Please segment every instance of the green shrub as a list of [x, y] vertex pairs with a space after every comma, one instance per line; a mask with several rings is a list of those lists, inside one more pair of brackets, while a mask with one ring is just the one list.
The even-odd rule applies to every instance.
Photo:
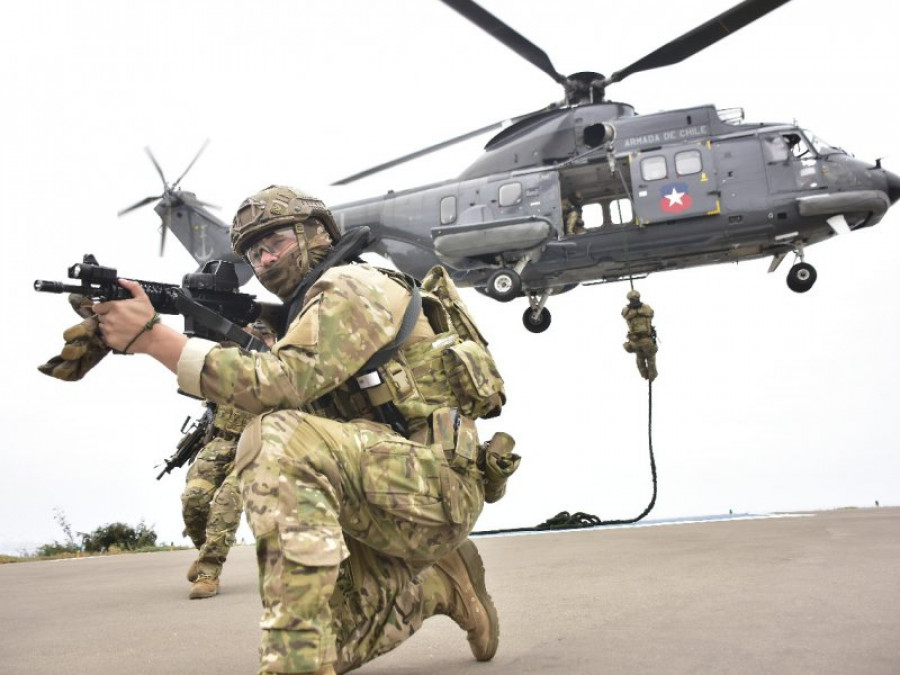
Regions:
[[141, 520], [136, 529], [120, 521], [96, 528], [92, 533], [78, 533], [82, 538], [82, 547], [85, 552], [106, 552], [112, 549], [125, 550], [132, 550], [155, 547], [158, 535]]
[[67, 554], [76, 554], [81, 552], [81, 547], [74, 543], [61, 543], [54, 541], [53, 543], [41, 545], [35, 552], [36, 557], [48, 557], [61, 556]]

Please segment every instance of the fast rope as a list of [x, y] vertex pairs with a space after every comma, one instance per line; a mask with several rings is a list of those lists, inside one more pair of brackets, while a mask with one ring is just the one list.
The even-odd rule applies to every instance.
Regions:
[[[634, 524], [644, 518], [654, 507], [658, 492], [657, 475], [652, 438], [652, 380], [648, 379], [648, 447], [652, 484], [652, 496], [646, 508], [636, 517], [629, 519], [603, 520], [592, 514], [577, 512], [573, 514], [563, 511], [534, 527], [523, 527], [472, 532], [473, 535], [480, 535], [570, 529], [616, 525]], [[623, 228], [622, 232], [630, 289], [634, 291], [634, 279], [631, 269], [630, 251], [627, 234]], [[622, 185], [628, 195], [628, 188], [623, 179]], [[655, 341], [655, 330], [653, 336]]]
[[578, 512], [573, 514], [563, 511], [534, 527], [525, 527], [479, 531], [471, 533], [475, 535], [481, 535], [569, 529], [615, 525], [633, 524], [641, 520], [653, 509], [657, 496], [657, 475], [652, 438], [652, 380], [648, 380], [648, 444], [650, 465], [652, 480], [652, 496], [646, 508], [637, 516], [631, 519], [603, 520], [594, 515]]

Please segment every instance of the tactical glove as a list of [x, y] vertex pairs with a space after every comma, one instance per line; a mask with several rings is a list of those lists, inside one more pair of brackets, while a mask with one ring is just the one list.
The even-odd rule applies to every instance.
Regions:
[[512, 452], [515, 442], [514, 438], [503, 432], [497, 432], [488, 443], [484, 444], [483, 468], [485, 483], [485, 502], [494, 503], [504, 496], [506, 489], [506, 483], [508, 479], [518, 468], [522, 457]]
[[89, 318], [93, 316], [93, 300], [88, 296], [73, 293], [68, 296], [68, 300], [74, 311], [81, 317], [85, 319]]
[[38, 367], [40, 372], [64, 381], [78, 381], [101, 360], [110, 350], [103, 341], [99, 333], [99, 322], [92, 312], [92, 302], [89, 297], [73, 294], [69, 296], [69, 301], [75, 312], [85, 318], [82, 322], [67, 329], [63, 334], [65, 344], [59, 355], [52, 358]]

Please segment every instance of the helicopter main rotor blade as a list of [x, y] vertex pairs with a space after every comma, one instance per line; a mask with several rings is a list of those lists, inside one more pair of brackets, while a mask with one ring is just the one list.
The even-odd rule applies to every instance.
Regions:
[[166, 238], [167, 226], [164, 224], [161, 230], [160, 249], [159, 254], [161, 258], [164, 254], [165, 242]]
[[206, 139], [196, 154], [187, 167], [181, 175], [175, 182], [171, 187], [174, 189], [179, 185], [181, 181], [192, 167], [208, 145], [210, 141]]
[[189, 195], [189, 193], [179, 192], [178, 196], [181, 201], [188, 206], [192, 206], [207, 207], [215, 209], [219, 209], [222, 208], [218, 205], [203, 201]]
[[546, 53], [541, 49], [503, 22], [471, 0], [440, 0], [481, 28], [493, 37], [518, 54], [555, 80], [558, 84], [564, 84], [567, 78], [556, 71]]
[[163, 183], [165, 189], [169, 187], [167, 183], [163, 172], [161, 168], [149, 147], [150, 146], [145, 146], [144, 150], [151, 160], [159, 175]]
[[543, 108], [539, 110], [488, 125], [433, 145], [384, 163], [372, 167], [332, 183], [331, 186], [341, 186], [412, 160], [450, 146], [478, 136], [498, 128], [512, 124], [519, 120], [531, 116], [548, 108]]
[[117, 212], [117, 216], [119, 217], [150, 203], [159, 199], [165, 195], [160, 195], [158, 196], [149, 196], [126, 208]]
[[160, 241], [160, 245], [159, 254], [161, 258], [164, 253], [165, 244], [166, 240], [166, 236], [169, 225], [169, 221], [171, 214], [171, 210], [167, 208], [165, 211], [165, 215], [162, 217], [162, 221], [160, 229], [161, 236]]
[[617, 82], [632, 74], [677, 63], [708, 47], [784, 4], [790, 0], [744, 0], [744, 1], [642, 58], [624, 69], [614, 73], [603, 82], [603, 86]]
[[504, 122], [497, 122], [467, 133], [392, 160], [372, 167], [332, 183], [331, 186], [336, 186], [345, 185], [360, 179], [444, 148], [469, 139], [492, 130], [501, 126]]

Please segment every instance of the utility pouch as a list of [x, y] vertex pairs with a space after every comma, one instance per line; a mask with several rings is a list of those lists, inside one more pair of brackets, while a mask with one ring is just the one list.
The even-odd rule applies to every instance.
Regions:
[[443, 356], [444, 371], [459, 404], [461, 414], [472, 419], [493, 417], [499, 414], [502, 407], [506, 400], [503, 381], [498, 372], [493, 359], [483, 345], [471, 340], [467, 340], [445, 350]]
[[213, 426], [221, 432], [224, 432], [222, 436], [230, 439], [239, 437], [241, 433], [254, 415], [229, 406], [217, 406]]
[[455, 471], [462, 474], [466, 474], [477, 469], [479, 449], [477, 430], [473, 419], [461, 417], [455, 408], [440, 408], [433, 414], [433, 432], [436, 445], [443, 451], [450, 467]]
[[502, 498], [505, 493], [507, 479], [518, 469], [522, 457], [512, 452], [516, 441], [511, 436], [503, 432], [497, 432], [484, 447], [484, 458], [485, 502], [493, 503]]

